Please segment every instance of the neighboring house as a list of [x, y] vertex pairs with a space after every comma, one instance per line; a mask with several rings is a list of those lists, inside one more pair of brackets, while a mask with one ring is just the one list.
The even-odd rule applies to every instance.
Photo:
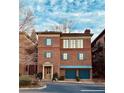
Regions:
[[97, 78], [104, 79], [105, 77], [105, 30], [104, 30], [97, 36], [99, 37], [95, 37], [97, 38], [92, 42], [92, 55], [93, 59], [92, 57], [93, 62], [93, 66], [92, 64], [93, 68], [93, 78]]
[[54, 73], [58, 73], [59, 77], [64, 76], [66, 80], [67, 79], [75, 79], [76, 77], [77, 76], [81, 78], [82, 79], [92, 79], [92, 63], [91, 46], [91, 38], [93, 34], [90, 33], [90, 30], [86, 29], [84, 33], [71, 33], [53, 32], [55, 31], [47, 32], [49, 31], [43, 32], [37, 32], [38, 38], [38, 72], [42, 72], [43, 79], [52, 79]]
[[25, 33], [27, 32], [19, 32], [19, 74], [22, 75], [32, 75], [37, 72], [37, 57], [36, 59], [37, 55], [37, 47], [35, 43], [36, 42], [33, 42], [31, 37], [27, 34]]

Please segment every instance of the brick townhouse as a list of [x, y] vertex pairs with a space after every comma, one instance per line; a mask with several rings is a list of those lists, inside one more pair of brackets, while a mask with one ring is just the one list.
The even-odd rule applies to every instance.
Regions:
[[92, 47], [92, 59], [93, 63], [92, 61], [93, 73], [93, 78], [105, 79], [105, 28], [94, 40], [91, 45]]
[[37, 60], [35, 60], [36, 54], [36, 50], [35, 52], [36, 48], [35, 40], [30, 37], [26, 32], [19, 32], [19, 74], [22, 75], [32, 75], [37, 72]]
[[66, 80], [67, 79], [75, 79], [77, 75], [81, 79], [92, 79], [92, 63], [91, 46], [91, 38], [93, 34], [91, 34], [89, 29], [86, 29], [84, 33], [66, 33], [51, 31], [41, 32], [37, 32], [38, 38], [38, 72], [42, 72], [43, 75], [42, 76], [43, 79], [52, 79], [54, 73], [58, 73], [59, 76], [64, 76]]

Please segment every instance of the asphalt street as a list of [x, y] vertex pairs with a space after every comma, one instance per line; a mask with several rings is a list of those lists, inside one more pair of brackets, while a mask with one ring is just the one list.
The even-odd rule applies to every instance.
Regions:
[[21, 89], [20, 91], [19, 89], [19, 93], [105, 93], [105, 89], [104, 85], [100, 85], [90, 84], [76, 84], [70, 83], [72, 84], [62, 83], [49, 83], [45, 89], [35, 89], [29, 90], [31, 89], [23, 90]]

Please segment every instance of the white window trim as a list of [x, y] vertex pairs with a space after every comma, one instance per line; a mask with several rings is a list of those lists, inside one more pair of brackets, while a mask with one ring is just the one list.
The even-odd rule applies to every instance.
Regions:
[[70, 39], [67, 39], [63, 40], [63, 48], [83, 48], [83, 39], [74, 39], [68, 40]]
[[79, 56], [79, 60], [84, 60], [84, 53], [79, 53], [78, 56]]
[[46, 52], [46, 58], [51, 58], [52, 57], [52, 53], [50, 52]]
[[68, 53], [63, 53], [63, 57], [62, 55], [63, 59], [64, 60], [68, 60]]
[[[52, 39], [50, 38], [46, 38], [46, 45], [48, 46], [52, 45]], [[47, 41], [50, 40], [49, 42]]]

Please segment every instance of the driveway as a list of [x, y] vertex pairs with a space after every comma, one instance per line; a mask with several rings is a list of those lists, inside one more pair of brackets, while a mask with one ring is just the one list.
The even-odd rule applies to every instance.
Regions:
[[19, 90], [19, 93], [105, 93], [105, 89], [104, 85], [100, 85], [90, 84], [78, 84], [70, 83], [72, 84], [64, 83], [48, 83], [47, 86], [47, 88], [43, 89], [35, 89], [29, 90], [31, 89], [27, 90]]

